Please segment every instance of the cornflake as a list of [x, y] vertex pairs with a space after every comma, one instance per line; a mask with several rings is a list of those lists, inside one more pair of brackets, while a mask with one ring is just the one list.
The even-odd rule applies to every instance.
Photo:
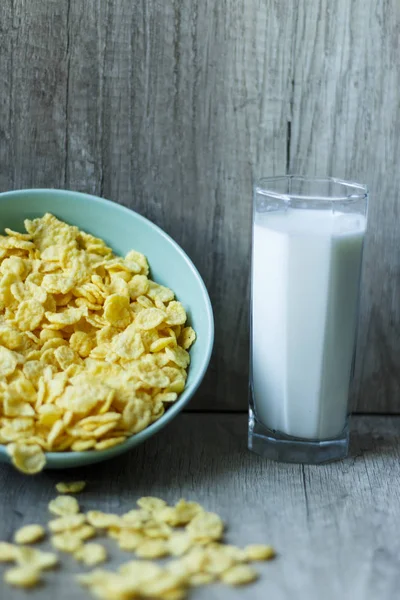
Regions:
[[209, 573], [199, 572], [201, 573], [196, 573], [192, 575], [189, 579], [189, 582], [191, 586], [196, 587], [204, 585], [207, 585], [215, 581], [215, 576]]
[[154, 513], [163, 508], [167, 506], [167, 504], [164, 500], [154, 497], [142, 497], [137, 501], [137, 505], [142, 509], [151, 513]]
[[224, 527], [221, 519], [217, 514], [205, 512], [196, 515], [187, 527], [188, 533], [192, 540], [203, 543], [207, 543], [211, 541], [221, 539]]
[[23, 527], [16, 531], [14, 535], [14, 541], [18, 544], [29, 544], [37, 542], [42, 540], [45, 536], [45, 529], [40, 525], [35, 524], [31, 524]]
[[4, 577], [4, 581], [10, 585], [17, 587], [30, 588], [36, 586], [40, 581], [41, 575], [41, 571], [34, 567], [29, 566], [25, 565], [26, 566], [12, 568], [5, 572]]
[[58, 563], [58, 558], [56, 554], [49, 552], [44, 552], [40, 550], [26, 546], [18, 546], [15, 550], [15, 560], [18, 565], [22, 566], [26, 565], [31, 566], [39, 570], [44, 570], [54, 568]]
[[61, 482], [56, 484], [56, 490], [60, 493], [65, 494], [69, 494], [73, 493], [74, 494], [79, 493], [84, 490], [86, 486], [86, 482], [84, 481], [78, 481], [74, 482], [67, 482], [69, 483]]
[[[0, 403], [0, 443], [6, 445], [14, 466], [26, 474], [36, 474], [46, 466], [45, 452], [66, 452], [105, 451], [119, 445], [160, 418], [185, 388], [190, 357], [187, 351], [196, 339], [195, 331], [187, 324], [186, 311], [172, 290], [149, 279], [149, 266], [145, 256], [133, 249], [123, 257], [116, 257], [104, 241], [63, 222], [47, 212], [43, 217], [25, 221], [26, 234], [15, 232], [8, 228], [0, 238]], [[103, 416], [109, 413], [118, 415], [95, 426], [83, 422], [89, 417]]]
[[72, 514], [50, 521], [48, 524], [50, 530], [54, 533], [59, 533], [65, 531], [69, 531], [77, 528], [83, 525], [86, 520], [85, 515], [81, 514]]
[[184, 532], [177, 532], [172, 534], [168, 540], [168, 551], [170, 555], [175, 556], [181, 556], [189, 550], [192, 545], [192, 541], [190, 537]]
[[[181, 499], [173, 507], [157, 497], [147, 496], [137, 500], [138, 507], [122, 515], [93, 511], [83, 514], [68, 514], [49, 523], [49, 529], [53, 534], [50, 541], [56, 550], [70, 554], [79, 562], [88, 567], [93, 567], [107, 560], [107, 551], [103, 545], [91, 542], [84, 544], [85, 540], [96, 535], [97, 530], [114, 540], [124, 551], [134, 553], [139, 560], [132, 560], [121, 565], [116, 572], [98, 569], [77, 577], [78, 582], [89, 590], [94, 597], [116, 600], [130, 600], [136, 598], [159, 598], [163, 600], [177, 600], [186, 598], [190, 588], [208, 585], [217, 581], [233, 586], [248, 584], [256, 579], [259, 575], [247, 562], [262, 560], [269, 560], [275, 556], [273, 547], [262, 544], [253, 544], [242, 549], [219, 541], [223, 533], [223, 523], [220, 517], [214, 513], [206, 512], [200, 504]], [[57, 566], [58, 558], [56, 554], [42, 551], [29, 547], [0, 542], [0, 562], [13, 562], [17, 566], [6, 572], [4, 578], [11, 586], [32, 587], [41, 581], [42, 571]], [[45, 530], [36, 524], [21, 528], [13, 536], [17, 542], [33, 541]], [[82, 481], [56, 485], [58, 490], [82, 489]], [[85, 421], [86, 426], [99, 423], [98, 417], [90, 417]], [[166, 557], [175, 557], [161, 565], [149, 559], [158, 559]], [[59, 496], [52, 502], [58, 508], [60, 500]]]
[[0, 563], [5, 562], [12, 562], [15, 560], [16, 556], [16, 547], [12, 544], [5, 542], [0, 542]]
[[256, 571], [251, 567], [247, 565], [243, 564], [244, 565], [237, 565], [230, 568], [223, 572], [220, 578], [222, 582], [235, 586], [247, 584], [257, 579], [258, 575]]
[[78, 527], [73, 530], [73, 532], [74, 536], [78, 537], [80, 540], [85, 541], [92, 538], [96, 536], [96, 530], [93, 526], [86, 524], [83, 525]]
[[[41, 447], [36, 443], [29, 444], [24, 441], [20, 442], [20, 441], [8, 445], [7, 449], [13, 464], [17, 469], [26, 474], [35, 474], [43, 470], [46, 461], [44, 453]], [[30, 439], [34, 439], [34, 437]]]
[[107, 553], [105, 548], [101, 545], [96, 543], [88, 543], [83, 546], [77, 550], [74, 554], [74, 558], [87, 566], [94, 566], [101, 563], [106, 561], [107, 557]]
[[247, 559], [251, 561], [265, 561], [273, 559], [275, 556], [275, 551], [273, 547], [269, 545], [256, 544], [252, 545], [249, 545], [245, 547], [244, 551]]
[[148, 539], [140, 542], [136, 548], [136, 555], [140, 558], [152, 559], [161, 558], [168, 554], [168, 547], [164, 539]]
[[10, 375], [15, 371], [18, 361], [16, 353], [0, 345], [0, 376], [6, 376]]
[[77, 535], [72, 532], [68, 531], [63, 532], [52, 536], [51, 541], [54, 548], [62, 552], [74, 554], [78, 549], [82, 547], [83, 543], [81, 538]]
[[51, 513], [58, 516], [62, 516], [71, 515], [79, 513], [79, 506], [78, 501], [74, 497], [66, 495], [58, 496], [54, 499], [49, 502], [48, 508]]
[[144, 535], [138, 532], [134, 531], [115, 528], [109, 528], [108, 533], [109, 537], [113, 537], [116, 539], [121, 550], [128, 551], [133, 551], [137, 549], [139, 545], [145, 539]]

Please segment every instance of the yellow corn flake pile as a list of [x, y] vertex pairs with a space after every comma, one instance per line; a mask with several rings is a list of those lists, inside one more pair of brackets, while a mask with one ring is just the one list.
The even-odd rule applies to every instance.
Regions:
[[173, 291], [150, 280], [146, 257], [133, 249], [123, 258], [114, 255], [105, 242], [59, 220], [49, 213], [40, 218], [25, 221], [26, 234], [5, 229], [6, 235], [0, 237], [0, 444], [5, 444], [15, 466], [24, 473], [35, 474], [45, 467], [45, 452], [102, 450], [116, 446], [160, 418], [169, 404], [184, 390], [190, 358], [188, 350], [196, 338], [193, 328], [185, 326], [187, 313], [181, 303], [175, 300]]
[[[271, 546], [259, 544], [249, 545], [243, 549], [223, 543], [224, 525], [218, 514], [208, 512], [198, 503], [181, 500], [172, 507], [159, 498], [143, 497], [137, 503], [137, 507], [122, 515], [106, 513], [94, 510], [81, 514], [78, 502], [73, 508], [62, 500], [67, 496], [60, 496], [50, 502], [48, 511], [59, 516], [48, 523], [51, 544], [55, 550], [71, 554], [78, 562], [87, 567], [93, 567], [105, 562], [108, 557], [104, 544], [85, 541], [98, 535], [107, 536], [114, 540], [122, 550], [134, 553], [136, 558], [119, 566], [117, 571], [98, 569], [77, 576], [77, 581], [91, 592], [94, 597], [106, 600], [127, 600], [145, 598], [165, 600], [178, 600], [186, 598], [190, 588], [209, 584], [217, 581], [233, 586], [245, 585], [257, 579], [258, 575], [249, 562], [271, 560], [276, 554]], [[3, 579], [12, 586], [33, 587], [42, 581], [42, 571], [58, 564], [58, 555], [29, 547], [0, 542], [0, 562], [15, 562], [16, 566], [6, 571]], [[15, 534], [14, 539], [25, 544], [37, 541], [43, 537], [38, 525], [26, 525]], [[159, 564], [154, 560], [167, 557], [169, 561]]]

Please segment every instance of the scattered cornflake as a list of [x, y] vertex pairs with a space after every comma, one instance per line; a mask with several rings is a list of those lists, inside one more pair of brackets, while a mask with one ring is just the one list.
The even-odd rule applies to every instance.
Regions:
[[163, 508], [168, 505], [164, 500], [154, 497], [142, 497], [137, 501], [137, 505], [141, 508], [151, 513]]
[[207, 573], [201, 572], [200, 573], [196, 573], [190, 576], [189, 581], [190, 585], [194, 587], [196, 587], [210, 584], [214, 582], [215, 580], [215, 575], [214, 577], [211, 573]]
[[179, 588], [175, 588], [163, 593], [159, 596], [160, 600], [183, 600], [187, 597], [187, 593], [186, 589]]
[[212, 541], [221, 539], [223, 534], [224, 526], [222, 520], [216, 513], [205, 512], [197, 515], [193, 518], [187, 527], [188, 534], [194, 541], [202, 543], [207, 543]]
[[83, 541], [90, 539], [96, 536], [97, 532], [95, 528], [93, 526], [86, 524], [83, 525], [78, 527], [73, 530], [73, 534], [77, 537]]
[[52, 536], [51, 541], [52, 544], [55, 549], [67, 553], [74, 553], [82, 547], [83, 543], [82, 539], [77, 535], [70, 531], [66, 531]]
[[244, 551], [248, 560], [251, 561], [265, 561], [273, 559], [275, 556], [275, 551], [273, 547], [269, 545], [253, 544], [254, 545], [249, 545], [245, 547]]
[[57, 555], [51, 552], [47, 552], [34, 548], [26, 546], [18, 546], [16, 549], [15, 560], [18, 565], [22, 566], [26, 565], [34, 567], [37, 569], [42, 570], [50, 569], [54, 567], [58, 564], [58, 559]]
[[[138, 508], [134, 508], [122, 515], [92, 510], [85, 514], [79, 513], [79, 505], [72, 496], [59, 496], [50, 503], [51, 512], [61, 516], [47, 523], [51, 533], [50, 542], [57, 551], [72, 554], [75, 559], [87, 567], [93, 567], [107, 560], [107, 550], [103, 545], [95, 542], [83, 543], [99, 533], [115, 540], [120, 549], [134, 553], [136, 559], [120, 565], [117, 571], [95, 569], [86, 574], [77, 576], [77, 581], [89, 590], [94, 597], [106, 600], [137, 600], [144, 598], [163, 600], [184, 600], [191, 588], [208, 585], [216, 581], [232, 586], [241, 586], [255, 581], [259, 576], [248, 562], [269, 560], [275, 557], [275, 551], [271, 546], [263, 544], [251, 544], [243, 549], [223, 542], [224, 524], [219, 515], [205, 511], [200, 504], [181, 499], [173, 506], [158, 498], [150, 496], [140, 498], [137, 502]], [[13, 562], [16, 566], [5, 573], [4, 580], [12, 586], [33, 587], [41, 581], [42, 571], [58, 565], [58, 554], [38, 550], [29, 546], [0, 542], [0, 562]], [[31, 543], [43, 539], [44, 529], [39, 525], [26, 525], [14, 533], [14, 540], [19, 544]], [[69, 484], [58, 484], [58, 492], [77, 490], [83, 482], [73, 482]], [[88, 417], [84, 424], [88, 427], [97, 427], [102, 420], [99, 415]], [[174, 557], [161, 565], [153, 561], [166, 557]]]
[[86, 522], [86, 518], [84, 514], [70, 514], [53, 520], [48, 523], [49, 528], [52, 533], [58, 533], [79, 528]]
[[61, 494], [75, 494], [79, 493], [84, 490], [86, 486], [86, 482], [84, 481], [76, 481], [74, 482], [67, 482], [69, 483], [61, 482], [56, 484], [56, 490]]
[[0, 563], [5, 562], [12, 562], [15, 560], [16, 554], [16, 547], [12, 544], [5, 542], [0, 542]]
[[258, 578], [258, 574], [253, 568], [248, 565], [243, 564], [239, 564], [234, 566], [223, 572], [220, 577], [221, 581], [230, 585], [237, 586], [247, 584], [254, 581]]
[[41, 571], [34, 567], [24, 566], [22, 567], [17, 567], [7, 570], [4, 575], [4, 581], [10, 585], [17, 587], [30, 588], [36, 586], [40, 582], [41, 576]]
[[189, 550], [192, 545], [192, 540], [186, 532], [173, 532], [167, 541], [169, 554], [173, 556], [181, 556]]
[[24, 526], [15, 532], [14, 537], [14, 541], [18, 544], [31, 544], [42, 540], [45, 536], [45, 529], [40, 525], [34, 524]]
[[140, 593], [145, 596], [150, 597], [159, 597], [165, 594], [182, 588], [182, 579], [174, 574], [164, 570], [158, 577], [154, 578], [143, 583], [140, 587]]
[[[117, 529], [115, 537], [121, 550], [128, 551], [133, 551], [137, 549], [139, 545], [143, 542], [145, 538], [144, 535], [135, 531], [125, 530], [121, 530]], [[113, 528], [109, 528], [108, 533], [109, 537], [114, 537]]]
[[95, 543], [87, 543], [77, 550], [74, 554], [74, 558], [87, 566], [94, 566], [103, 562], [107, 561], [107, 553], [105, 547], [99, 544]]
[[162, 558], [168, 554], [168, 547], [164, 539], [148, 539], [139, 543], [136, 549], [136, 554], [139, 558], [152, 559]]
[[99, 529], [103, 529], [115, 526], [120, 528], [121, 521], [121, 517], [115, 514], [109, 514], [94, 510], [90, 511], [86, 514], [86, 518], [89, 524]]
[[203, 513], [204, 513], [204, 509], [196, 502], [188, 502], [182, 499], [181, 498], [174, 507], [167, 506], [157, 511], [156, 517], [174, 527], [189, 524], [194, 517]]
[[64, 516], [71, 515], [79, 513], [79, 506], [78, 502], [75, 497], [64, 495], [62, 496], [58, 496], [54, 499], [49, 502], [48, 508], [51, 513], [60, 516]]

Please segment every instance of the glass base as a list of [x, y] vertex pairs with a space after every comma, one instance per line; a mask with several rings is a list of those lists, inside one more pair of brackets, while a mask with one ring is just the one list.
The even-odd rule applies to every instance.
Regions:
[[320, 464], [343, 459], [348, 455], [349, 443], [349, 431], [347, 426], [338, 438], [326, 440], [308, 440], [291, 437], [275, 431], [270, 430], [258, 421], [251, 407], [249, 413], [248, 448], [252, 451], [266, 458], [279, 462], [313, 464]]

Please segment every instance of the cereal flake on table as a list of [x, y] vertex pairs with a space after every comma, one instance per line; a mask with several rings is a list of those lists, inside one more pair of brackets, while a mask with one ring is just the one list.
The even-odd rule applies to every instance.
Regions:
[[[87, 536], [81, 534], [85, 528], [91, 529], [91, 535], [107, 536], [115, 541], [120, 549], [134, 554], [135, 558], [118, 566], [117, 570], [96, 569], [76, 576], [77, 582], [88, 590], [94, 597], [106, 600], [133, 600], [139, 598], [149, 598], [163, 600], [185, 599], [191, 588], [218, 582], [233, 586], [248, 585], [258, 578], [258, 573], [249, 563], [255, 561], [269, 561], [276, 555], [271, 545], [253, 544], [242, 549], [224, 542], [224, 524], [220, 516], [206, 511], [200, 504], [181, 499], [174, 506], [170, 506], [163, 500], [153, 497], [143, 497], [138, 500], [136, 507], [121, 515], [93, 510], [83, 513], [68, 514], [48, 523], [52, 546], [59, 552], [68, 553], [79, 563], [87, 567], [94, 567], [108, 560], [108, 554], [104, 545], [97, 542], [85, 543]], [[18, 587], [33, 587], [41, 582], [44, 570], [58, 565], [58, 558], [56, 554], [0, 541], [0, 562], [12, 562], [16, 565], [4, 573], [5, 582]], [[154, 561], [160, 558], [168, 559], [163, 565]], [[58, 504], [56, 499], [50, 502], [49, 507]], [[23, 529], [28, 530], [34, 526], [27, 525]]]
[[[174, 291], [149, 279], [149, 264], [143, 254], [132, 249], [124, 258], [114, 254], [104, 241], [63, 222], [49, 213], [40, 218], [25, 221], [25, 234], [6, 229], [0, 240], [0, 444], [6, 445], [14, 466], [24, 473], [35, 474], [45, 467], [45, 452], [104, 450], [114, 447], [159, 419], [185, 388], [190, 357], [188, 351], [197, 335], [187, 324], [185, 308], [175, 298]], [[69, 491], [66, 484], [59, 492]]]

